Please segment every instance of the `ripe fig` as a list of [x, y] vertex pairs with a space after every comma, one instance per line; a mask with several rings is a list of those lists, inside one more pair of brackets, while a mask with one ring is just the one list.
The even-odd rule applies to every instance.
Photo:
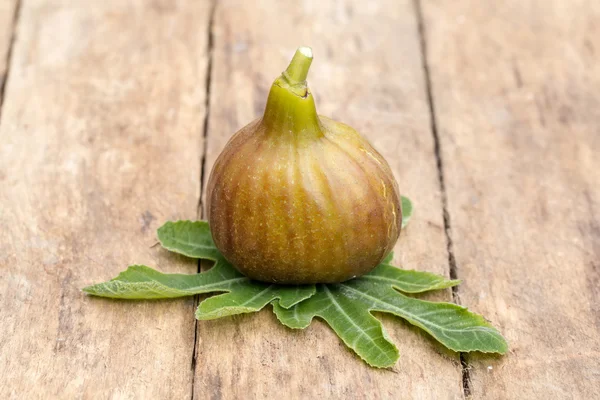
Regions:
[[259, 281], [288, 284], [329, 283], [341, 282], [367, 273], [380, 263], [391, 250], [399, 236], [402, 218], [400, 197], [396, 181], [387, 162], [362, 136], [349, 126], [318, 115], [306, 79], [312, 59], [312, 49], [300, 46], [285, 72], [275, 80], [270, 90], [264, 115], [238, 131], [229, 141], [215, 163], [208, 184], [208, 219], [215, 244], [227, 260], [246, 276]]

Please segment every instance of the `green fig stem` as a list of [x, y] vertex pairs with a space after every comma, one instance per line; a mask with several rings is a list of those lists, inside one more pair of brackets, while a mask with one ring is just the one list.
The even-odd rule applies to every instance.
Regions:
[[305, 83], [313, 58], [312, 49], [309, 47], [299, 47], [293, 57], [287, 69], [283, 72], [283, 76], [287, 79], [290, 85], [295, 85]]
[[322, 127], [316, 111], [313, 97], [308, 87], [306, 80], [313, 58], [312, 50], [308, 47], [299, 47], [295, 53], [287, 69], [276, 79], [271, 88], [262, 122], [266, 132], [273, 137], [293, 137], [299, 140], [308, 140], [323, 136]]

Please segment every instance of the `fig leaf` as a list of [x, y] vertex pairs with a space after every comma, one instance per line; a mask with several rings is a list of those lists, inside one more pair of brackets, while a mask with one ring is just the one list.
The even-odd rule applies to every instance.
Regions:
[[[230, 292], [210, 298], [201, 303], [202, 309], [207, 308], [203, 304], [213, 305], [211, 312], [207, 314], [211, 319], [236, 314], [258, 311], [277, 298], [282, 307], [289, 307], [315, 294], [315, 285], [290, 286], [272, 285], [251, 281], [236, 270], [220, 256], [214, 265], [209, 271], [197, 274], [165, 274], [143, 265], [133, 265], [113, 279], [107, 282], [89, 286], [82, 290], [86, 293], [97, 296], [122, 299], [150, 299], [173, 298], [213, 292]], [[219, 306], [214, 308], [216, 302]]]
[[237, 271], [218, 251], [213, 243], [207, 221], [178, 221], [165, 223], [158, 231], [159, 242], [167, 249], [190, 257], [216, 261], [210, 270], [197, 274], [165, 274], [143, 265], [133, 265], [110, 281], [86, 287], [82, 291], [95, 296], [125, 299], [156, 299], [189, 296], [202, 293], [225, 292], [204, 300], [198, 306], [196, 317], [201, 320], [215, 319], [226, 316], [259, 311], [270, 303], [280, 322], [291, 328], [300, 329], [308, 327], [315, 317], [321, 318], [333, 329], [346, 345], [359, 355], [365, 362], [374, 367], [391, 367], [399, 357], [398, 350], [388, 337], [380, 322], [370, 313], [376, 311], [394, 314], [421, 328], [451, 350], [464, 352], [473, 351], [504, 353], [508, 350], [506, 341], [483, 317], [455, 304], [424, 301], [400, 293], [418, 293], [455, 286], [461, 282], [430, 273], [400, 269], [390, 265], [393, 257], [391, 253], [371, 272], [359, 278], [338, 284], [298, 285], [278, 285], [252, 281]]
[[429, 287], [426, 282], [430, 277], [422, 276], [423, 281], [414, 287], [406, 282], [423, 273], [415, 271], [404, 271], [389, 265], [382, 264], [365, 276], [338, 284], [317, 284], [317, 292], [314, 296], [286, 310], [274, 301], [274, 311], [281, 323], [291, 328], [302, 329], [309, 325], [314, 317], [320, 317], [333, 329], [343, 342], [371, 366], [383, 368], [393, 366], [399, 357], [397, 347], [391, 342], [381, 324], [371, 313], [375, 311], [393, 314], [424, 330], [449, 349], [459, 352], [477, 351], [504, 354], [507, 350], [507, 343], [498, 331], [485, 321], [483, 317], [455, 304], [439, 302], [430, 302], [403, 295], [396, 289], [417, 292], [456, 285], [458, 281], [438, 280], [431, 280]]
[[412, 216], [413, 211], [413, 207], [412, 203], [410, 199], [404, 196], [401, 196], [402, 218], [402, 228], [405, 228], [408, 224], [409, 221]]
[[162, 247], [170, 251], [178, 253], [191, 258], [217, 260], [221, 255], [213, 241], [207, 221], [196, 221], [182, 220], [177, 222], [168, 221], [157, 230], [157, 236]]
[[89, 286], [82, 290], [86, 293], [97, 296], [124, 299], [150, 299], [173, 298], [213, 292], [229, 292], [209, 299], [208, 306], [221, 304], [206, 315], [216, 318], [234, 314], [258, 311], [277, 298], [282, 307], [289, 307], [315, 294], [315, 285], [271, 285], [260, 282], [252, 281], [240, 273], [223, 258], [214, 245], [207, 222], [203, 221], [178, 221], [165, 223], [158, 231], [158, 238], [162, 245], [169, 250], [191, 257], [215, 261], [215, 265], [208, 271], [197, 274], [165, 274], [143, 265], [133, 265], [110, 281]]

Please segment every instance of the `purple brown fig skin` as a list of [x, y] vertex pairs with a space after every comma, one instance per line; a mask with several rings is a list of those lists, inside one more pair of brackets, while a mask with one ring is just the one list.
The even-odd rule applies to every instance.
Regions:
[[232, 137], [216, 161], [208, 183], [208, 219], [215, 244], [226, 259], [242, 273], [252, 279], [268, 282], [286, 284], [337, 283], [363, 275], [379, 264], [392, 249], [400, 235], [402, 216], [398, 187], [388, 163], [366, 140], [351, 127], [317, 115], [312, 96], [307, 87], [279, 79], [273, 84], [264, 116], [243, 128]]

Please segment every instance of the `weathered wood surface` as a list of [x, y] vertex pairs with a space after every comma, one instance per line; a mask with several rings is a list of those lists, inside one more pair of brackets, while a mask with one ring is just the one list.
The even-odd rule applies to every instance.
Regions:
[[[298, 45], [312, 45], [315, 57], [308, 80], [320, 113], [349, 124], [362, 132], [389, 161], [403, 192], [418, 204], [418, 213], [396, 247], [396, 261], [407, 268], [424, 269], [447, 275], [449, 271], [434, 148], [430, 126], [416, 15], [411, 1], [360, 1], [299, 3], [295, 1], [269, 2], [219, 1], [215, 14], [213, 29], [214, 42], [206, 171], [210, 170], [216, 158], [231, 135], [247, 123], [262, 115], [270, 85], [286, 66]], [[416, 329], [411, 329], [397, 318], [382, 316], [387, 330], [400, 349], [401, 359], [393, 371], [371, 369], [351, 353], [323, 322], [315, 321], [306, 331], [294, 331], [280, 325], [270, 309], [262, 313], [199, 323], [195, 386], [195, 398], [276, 398], [284, 394], [299, 398], [462, 398], [461, 372], [457, 356], [447, 352]], [[441, 299], [450, 300], [450, 291], [437, 296]]]
[[[193, 299], [161, 302], [118, 302], [86, 297], [80, 290], [85, 285], [113, 277], [130, 263], [146, 263], [167, 271], [196, 272], [198, 263], [169, 255], [153, 246], [156, 228], [166, 220], [196, 217], [202, 147], [207, 49], [208, 4], [204, 2], [125, 2], [120, 0], [84, 2], [24, 0], [21, 9], [0, 125], [0, 398], [141, 398], [189, 398], [193, 373], [191, 367], [194, 338]], [[5, 48], [5, 25], [1, 25], [1, 49]], [[1, 21], [12, 19], [11, 11], [2, 11]]]
[[[600, 137], [600, 44], [600, 5], [592, 0], [511, 0], [493, 5], [475, 0], [281, 1], [220, 0], [211, 23], [212, 1], [99, 1], [23, 0], [16, 26], [12, 26], [17, 0], [0, 0], [0, 79], [9, 70], [0, 119], [0, 398], [382, 398], [452, 399], [465, 397], [493, 399], [553, 398], [600, 398]], [[465, 283], [457, 290], [462, 304], [486, 315], [508, 338], [512, 351], [505, 357], [465, 356], [470, 368], [462, 372], [458, 357], [396, 318], [380, 316], [402, 355], [393, 371], [370, 369], [354, 356], [324, 324], [318, 321], [304, 331], [291, 331], [279, 325], [270, 311], [198, 324], [195, 332], [193, 299], [158, 302], [119, 302], [88, 298], [79, 291], [82, 286], [112, 277], [130, 263], [145, 263], [168, 272], [196, 272], [197, 264], [153, 247], [156, 228], [166, 220], [197, 217], [202, 159], [205, 182], [217, 155], [233, 132], [262, 113], [271, 81], [284, 69], [297, 45], [313, 45], [315, 57], [309, 80], [320, 113], [350, 124], [362, 132], [389, 161], [404, 193], [414, 200], [417, 213], [395, 249], [399, 265], [448, 275], [451, 267]], [[435, 142], [429, 119], [434, 112], [445, 191], [440, 193]], [[452, 242], [450, 258], [445, 244], [444, 198]], [[210, 92], [206, 150], [203, 141], [206, 92]], [[420, 40], [426, 45], [427, 71], [423, 67]], [[429, 108], [426, 78], [430, 79], [433, 111]], [[431, 297], [451, 301], [449, 290]], [[206, 79], [209, 56], [212, 61], [212, 75]], [[419, 35], [419, 19], [426, 35]], [[463, 388], [463, 372], [470, 380]]]
[[481, 312], [504, 332], [511, 347], [510, 355], [497, 360], [475, 356], [470, 357], [471, 392], [475, 398], [496, 399], [600, 399], [600, 159], [600, 4], [596, 1], [533, 1], [511, 0], [492, 4], [475, 0], [424, 2], [425, 25], [437, 125], [440, 137], [454, 251], [459, 277], [465, 280], [459, 291], [462, 303]]

